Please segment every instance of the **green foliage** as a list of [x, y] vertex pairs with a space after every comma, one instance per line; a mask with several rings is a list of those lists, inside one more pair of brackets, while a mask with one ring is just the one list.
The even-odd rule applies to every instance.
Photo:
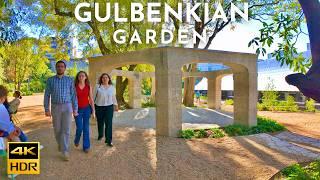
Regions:
[[226, 126], [224, 129], [225, 133], [229, 135], [230, 136], [240, 136], [253, 134], [262, 133], [273, 132], [282, 131], [286, 128], [284, 126], [280, 124], [275, 121], [268, 118], [262, 117], [258, 117], [257, 119], [258, 121], [257, 126], [249, 127], [242, 125], [238, 125], [238, 124]]
[[225, 105], [233, 105], [234, 103], [233, 99], [228, 99], [225, 101]]
[[263, 19], [259, 18], [259, 19], [263, 26], [260, 30], [260, 36], [254, 38], [249, 42], [248, 46], [256, 47], [256, 52], [259, 56], [259, 54], [265, 55], [266, 51], [265, 47], [271, 47], [274, 42], [275, 37], [277, 37], [281, 40], [278, 44], [278, 49], [272, 54], [276, 59], [278, 61], [283, 65], [285, 64], [289, 66], [293, 71], [297, 72], [306, 73], [307, 69], [311, 67], [311, 59], [305, 59], [301, 53], [297, 56], [297, 51], [296, 44], [300, 34], [302, 34], [302, 26], [304, 22], [303, 14], [299, 5], [298, 1], [282, 1], [282, 3], [279, 2], [277, 7], [268, 12], [272, 14], [272, 21], [269, 20], [270, 18]]
[[274, 110], [275, 106], [277, 106], [277, 100], [279, 96], [278, 92], [276, 90], [275, 92], [275, 87], [273, 79], [270, 79], [269, 77], [266, 89], [266, 91], [263, 91], [262, 94], [262, 101], [261, 105], [259, 102], [258, 107], [258, 109], [262, 111], [263, 110]]
[[216, 128], [212, 128], [208, 131], [212, 134], [209, 135], [209, 137], [214, 138], [221, 138], [225, 136], [225, 134], [222, 129]]
[[287, 101], [281, 101], [276, 104], [276, 106], [274, 106], [273, 110], [276, 111], [280, 111], [293, 112], [297, 112], [299, 109], [298, 105], [296, 104], [295, 99], [294, 97], [289, 95], [286, 100]]
[[201, 129], [197, 131], [196, 131], [194, 136], [197, 138], [203, 138], [208, 137], [208, 134], [206, 130], [202, 129]]
[[262, 102], [259, 106], [258, 104], [258, 109], [261, 110], [266, 110], [273, 111], [278, 104], [277, 100], [279, 96], [278, 92], [271, 90], [269, 91], [263, 91], [262, 94]]
[[262, 117], [258, 117], [257, 120], [258, 121], [257, 126], [249, 127], [242, 125], [236, 124], [227, 126], [223, 128], [214, 128], [207, 130], [204, 129], [194, 130], [189, 129], [180, 131], [179, 136], [179, 137], [187, 139], [194, 138], [192, 137], [199, 138], [204, 138], [208, 137], [213, 138], [219, 138], [223, 137], [227, 134], [229, 136], [241, 136], [254, 134], [263, 133], [271, 133], [285, 130], [285, 127], [275, 121], [268, 118]]
[[309, 112], [316, 112], [315, 104], [315, 100], [311, 99], [306, 101], [306, 106], [305, 104], [306, 108], [306, 111]]
[[187, 130], [180, 130], [179, 133], [179, 137], [186, 139], [190, 139], [195, 136], [194, 130], [190, 129], [185, 129]]
[[225, 133], [229, 135], [230, 136], [239, 136], [248, 135], [249, 133], [249, 128], [247, 126], [235, 124], [234, 125], [230, 125], [225, 127], [224, 129]]
[[304, 167], [299, 164], [295, 164], [290, 166], [286, 168], [281, 171], [281, 175], [286, 177], [286, 179], [298, 180], [302, 179], [315, 180], [320, 179], [320, 160], [315, 160], [317, 161], [312, 162], [308, 165]]
[[[11, 44], [6, 44], [0, 48], [0, 54], [1, 54], [0, 58], [4, 67], [4, 72], [6, 75], [5, 81], [8, 83], [14, 83], [14, 90], [21, 90], [22, 86], [26, 81], [30, 81], [30, 79], [42, 76], [48, 72], [48, 67], [46, 64], [48, 60], [45, 55], [45, 53], [34, 39], [23, 39]], [[24, 92], [27, 93], [29, 92]]]
[[74, 62], [73, 67], [67, 69], [67, 75], [68, 75], [75, 78], [77, 73], [78, 73], [78, 70], [76, 62]]
[[146, 99], [146, 100], [142, 102], [142, 108], [155, 107], [156, 107], [156, 105], [154, 101], [149, 97], [147, 98]]
[[146, 78], [142, 80], [142, 94], [145, 95], [151, 95], [152, 87], [152, 78]]
[[[285, 127], [277, 122], [271, 119], [264, 117], [257, 116], [259, 117], [257, 118], [258, 122], [257, 126], [256, 126], [259, 131], [259, 133], [274, 132], [282, 131], [285, 130]], [[253, 128], [254, 130], [254, 127]]]
[[270, 78], [270, 82], [268, 83], [266, 89], [268, 90], [262, 92], [262, 102], [257, 104], [257, 107], [259, 111], [280, 111], [297, 112], [299, 109], [298, 105], [296, 104], [295, 99], [293, 96], [288, 96], [286, 100], [287, 101], [278, 101], [279, 93], [276, 91], [274, 91], [275, 88], [272, 80]]
[[208, 99], [207, 95], [201, 95], [200, 98], [202, 100], [207, 100]]

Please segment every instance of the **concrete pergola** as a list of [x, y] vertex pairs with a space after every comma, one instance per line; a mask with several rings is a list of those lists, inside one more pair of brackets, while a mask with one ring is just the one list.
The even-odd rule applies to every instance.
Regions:
[[[113, 54], [99, 57], [89, 58], [89, 77], [91, 82], [97, 82], [97, 77], [104, 72], [114, 75], [124, 75], [120, 72], [112, 71], [116, 68], [132, 64], [150, 64], [155, 66], [155, 72], [153, 76], [151, 72], [144, 77], [153, 77], [156, 79], [155, 83], [156, 121], [156, 135], [177, 137], [178, 133], [182, 128], [182, 108], [181, 101], [182, 97], [181, 84], [182, 78], [191, 76], [198, 77], [208, 77], [208, 104], [209, 108], [220, 108], [221, 96], [221, 79], [224, 75], [233, 73], [234, 79], [234, 123], [249, 126], [253, 126], [257, 124], [257, 69], [256, 64], [257, 56], [254, 54], [209, 50], [193, 49], [170, 47], [162, 47], [129, 52], [120, 54]], [[218, 71], [205, 74], [201, 72], [197, 73], [183, 73], [181, 70], [182, 66], [188, 64], [194, 63], [219, 63], [231, 68], [228, 70]], [[140, 82], [141, 78], [138, 72], [131, 72], [131, 75], [127, 75], [129, 79], [129, 86], [131, 97], [131, 105], [134, 107], [139, 107], [138, 102], [133, 99], [142, 99], [137, 95], [141, 93], [141, 84], [136, 82]]]
[[[131, 108], [141, 108], [141, 101], [142, 97], [141, 92], [141, 84], [143, 79], [146, 78], [152, 78], [152, 88], [151, 97], [154, 98], [155, 96], [155, 73], [153, 72], [136, 72], [132, 71], [116, 70], [115, 69], [111, 71], [110, 75], [113, 76], [122, 76], [128, 78], [129, 101], [129, 103], [128, 103]], [[99, 74], [95, 74], [98, 76], [99, 76]]]

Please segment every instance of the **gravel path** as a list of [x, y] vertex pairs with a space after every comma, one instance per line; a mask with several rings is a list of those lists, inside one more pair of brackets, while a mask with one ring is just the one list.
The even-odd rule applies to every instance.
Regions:
[[[25, 130], [32, 141], [40, 141], [45, 148], [41, 151], [41, 174], [36, 176], [26, 175], [19, 175], [17, 179], [27, 180], [32, 179], [56, 180], [73, 179], [143, 179], [268, 179], [283, 168], [296, 162], [304, 162], [319, 158], [318, 143], [320, 138], [314, 137], [308, 137], [302, 132], [308, 132], [309, 124], [299, 126], [299, 134], [287, 132], [272, 135], [268, 134], [262, 134], [238, 137], [226, 137], [218, 139], [198, 139], [186, 140], [177, 138], [161, 137], [155, 137], [154, 121], [155, 108], [131, 110], [118, 113], [114, 121], [114, 141], [115, 147], [111, 148], [106, 147], [104, 143], [96, 140], [97, 127], [93, 123], [91, 127], [91, 150], [89, 154], [85, 154], [79, 149], [72, 146], [70, 161], [65, 163], [60, 158], [54, 138], [51, 120], [44, 117], [42, 106], [31, 106], [26, 104], [18, 114], [22, 122], [21, 127]], [[191, 124], [196, 126], [205, 124], [214, 123], [218, 126], [223, 126], [232, 122], [232, 118], [224, 119], [231, 115], [203, 109], [192, 109], [183, 109], [183, 126], [187, 127]], [[320, 133], [320, 122], [312, 124], [318, 127], [312, 126], [313, 133]], [[3, 161], [0, 160], [0, 179], [4, 179]], [[72, 126], [71, 141], [74, 137], [75, 125], [73, 122]], [[290, 124], [289, 118], [282, 114], [282, 120]], [[293, 131], [295, 126], [291, 126], [289, 130]], [[300, 145], [303, 141], [304, 146]]]

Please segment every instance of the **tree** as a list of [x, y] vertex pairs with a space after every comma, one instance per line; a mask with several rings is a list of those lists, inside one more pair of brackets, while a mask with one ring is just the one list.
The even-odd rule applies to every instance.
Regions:
[[[75, 7], [80, 1], [44, 0], [42, 1], [34, 0], [34, 2], [40, 3], [42, 8], [42, 13], [46, 22], [50, 19], [53, 27], [58, 26], [64, 27], [68, 24], [76, 25], [78, 32], [82, 32], [80, 38], [84, 38], [83, 44], [86, 44], [85, 48], [88, 55], [96, 50], [89, 41], [95, 40], [101, 54], [106, 55], [112, 53], [117, 53], [135, 50], [156, 46], [157, 45], [135, 44], [130, 44], [128, 39], [127, 43], [122, 45], [116, 44], [113, 40], [112, 35], [116, 29], [123, 29], [127, 30], [129, 38], [133, 33], [133, 29], [139, 29], [139, 32], [144, 33], [146, 29], [155, 29], [158, 33], [163, 28], [162, 23], [138, 23], [132, 22], [124, 23], [114, 22], [113, 18], [104, 23], [101, 23], [92, 18], [92, 20], [86, 23], [80, 23], [76, 20], [73, 12]], [[231, 15], [228, 13], [226, 23], [220, 19], [204, 23], [196, 22], [186, 23], [185, 21], [181, 22], [171, 16], [171, 21], [165, 25], [174, 27], [175, 35], [177, 35], [178, 29], [183, 27], [195, 29], [199, 34], [202, 34], [203, 30], [207, 29], [209, 39], [203, 46], [198, 38], [194, 47], [208, 49], [219, 32], [220, 32], [229, 25], [232, 25], [231, 19]], [[232, 2], [237, 5], [241, 5], [243, 1], [233, 0], [218, 1], [216, 0], [202, 0], [202, 5], [197, 10], [197, 14], [199, 14], [203, 22], [204, 22], [204, 2], [211, 4], [210, 9], [210, 16], [212, 16], [216, 9], [216, 2], [222, 2], [224, 11], [229, 12]], [[252, 0], [249, 8], [251, 18], [261, 16], [265, 13], [265, 9], [269, 8], [278, 3], [270, 0], [265, 1], [261, 0]], [[184, 80], [185, 89], [185, 96], [184, 101], [186, 105], [193, 105], [193, 100], [194, 78], [188, 78]], [[121, 77], [117, 77], [116, 83], [117, 85], [117, 98], [120, 104], [128, 105], [124, 102], [123, 95], [124, 89], [127, 87], [128, 79]], [[118, 2], [122, 8], [120, 11], [121, 17], [130, 17], [130, 1], [120, 0], [112, 1], [109, 3]], [[185, 2], [181, 0], [169, 0], [165, 1], [160, 1], [168, 3], [172, 7], [178, 8], [178, 2]], [[92, 2], [100, 3], [100, 15], [105, 15], [104, 1], [100, 0], [95, 1], [88, 1]], [[183, 66], [184, 71], [196, 71], [196, 65], [189, 65], [184, 67]], [[136, 65], [132, 65], [125, 68], [132, 70], [136, 69]], [[88, 8], [84, 11], [89, 11], [94, 15], [94, 8]], [[241, 19], [240, 16], [236, 16], [236, 18], [240, 23]], [[144, 0], [139, 2], [146, 4], [148, 1]], [[195, 3], [195, 0], [191, 0], [190, 2]]]
[[[320, 32], [320, 24], [319, 20], [320, 16], [320, 4], [319, 0], [300, 0], [298, 1], [289, 1], [286, 11], [278, 11], [278, 13], [274, 14], [273, 22], [269, 23], [262, 21], [263, 27], [260, 31], [261, 35], [250, 41], [249, 46], [253, 44], [258, 45], [257, 54], [265, 52], [263, 46], [267, 45], [270, 46], [273, 42], [273, 36], [278, 35], [283, 41], [279, 43], [279, 49], [274, 52], [273, 54], [282, 65], [286, 64], [299, 73], [288, 75], [286, 78], [287, 83], [295, 86], [307, 97], [320, 101], [320, 80], [319, 82], [320, 74], [320, 36], [318, 35]], [[305, 17], [308, 29], [312, 56], [312, 60], [306, 60], [300, 56], [297, 56], [297, 52], [295, 45], [300, 34], [305, 34], [302, 30], [301, 25], [304, 21], [303, 17]]]
[[319, 0], [299, 0], [301, 6], [303, 10], [304, 14], [306, 18], [311, 48], [312, 58], [312, 66], [306, 74], [299, 73], [286, 76], [286, 81], [290, 84], [296, 86], [304, 95], [313, 99], [320, 102], [320, 80], [319, 82], [320, 76], [320, 35], [319, 37], [320, 29], [320, 20], [319, 22], [320, 16], [320, 4]]
[[[91, 44], [91, 40], [95, 41], [100, 52], [103, 55], [114, 53], [118, 53], [142, 49], [144, 48], [157, 46], [154, 44], [130, 44], [128, 39], [125, 44], [118, 44], [113, 41], [112, 34], [118, 29], [125, 29], [128, 33], [129, 38], [134, 32], [133, 29], [138, 29], [141, 34], [145, 33], [146, 29], [155, 29], [158, 33], [161, 29], [161, 23], [139, 23], [133, 22], [123, 23], [115, 22], [113, 18], [104, 23], [100, 23], [94, 18], [90, 21], [86, 23], [78, 22], [75, 18], [74, 11], [75, 7], [80, 1], [75, 1], [71, 0], [67, 1], [63, 0], [43, 0], [45, 1], [34, 0], [34, 3], [40, 3], [42, 6], [42, 15], [51, 20], [52, 28], [54, 25], [65, 26], [68, 24], [74, 25], [76, 32], [81, 32], [79, 37], [81, 42], [84, 47], [86, 55], [92, 55], [97, 49]], [[128, 107], [128, 104], [124, 101], [123, 94], [128, 82], [128, 78], [118, 77], [117, 76], [116, 83], [117, 98], [119, 105], [124, 105]], [[117, 2], [122, 6], [120, 13], [122, 17], [130, 17], [130, 1], [122, 0], [117, 0], [110, 3]], [[95, 2], [100, 4], [100, 14], [101, 16], [105, 15], [105, 4], [106, 2], [102, 0], [88, 1], [92, 3]], [[133, 71], [136, 67], [136, 65], [129, 65], [131, 66], [123, 67]], [[87, 8], [86, 11], [90, 11], [94, 15], [94, 7], [92, 8]], [[139, 2], [146, 4], [148, 0], [144, 0]], [[141, 37], [144, 42], [146, 37]], [[122, 70], [122, 67], [117, 68]]]
[[8, 43], [3, 46], [0, 51], [1, 53], [1, 59], [5, 68], [6, 80], [8, 82], [13, 82], [16, 90], [20, 91], [22, 83], [26, 80], [30, 78], [34, 74], [41, 74], [45, 73], [46, 69], [46, 62], [48, 61], [43, 52], [41, 52], [38, 48], [34, 46], [34, 40], [30, 39], [23, 39], [14, 43], [8, 44]]

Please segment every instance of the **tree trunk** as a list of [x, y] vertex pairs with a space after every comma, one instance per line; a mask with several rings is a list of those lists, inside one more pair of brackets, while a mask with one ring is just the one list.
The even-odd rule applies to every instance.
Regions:
[[288, 84], [296, 86], [305, 96], [313, 99], [320, 102], [320, 80], [319, 82], [320, 76], [320, 35], [319, 37], [320, 31], [320, 20], [319, 22], [320, 16], [320, 2], [317, 0], [299, 0], [301, 6], [303, 11], [306, 18], [309, 35], [311, 49], [312, 57], [312, 65], [310, 69], [306, 75], [299, 73], [289, 75], [285, 78]]
[[128, 82], [128, 80], [123, 81], [123, 77], [121, 76], [117, 76], [116, 79], [116, 97], [118, 104], [119, 108], [120, 107], [128, 108], [129, 107], [128, 103], [125, 102], [124, 97], [124, 92], [127, 86]]
[[[188, 107], [190, 107], [194, 106], [194, 94], [195, 78], [193, 77], [188, 77], [184, 79], [184, 91], [183, 104]], [[188, 66], [190, 67], [189, 68], [185, 68], [187, 72], [195, 72], [197, 70], [197, 66], [196, 64], [192, 64]]]
[[[116, 96], [118, 103], [118, 104], [120, 107], [129, 108], [129, 105], [126, 101], [125, 103], [124, 94], [125, 90], [128, 85], [128, 79], [124, 77], [120, 76], [117, 76], [116, 79]], [[130, 65], [128, 69], [128, 71], [133, 71], [137, 65]], [[121, 70], [122, 70], [122, 67], [116, 69]], [[122, 79], [125, 78], [125, 80]]]

